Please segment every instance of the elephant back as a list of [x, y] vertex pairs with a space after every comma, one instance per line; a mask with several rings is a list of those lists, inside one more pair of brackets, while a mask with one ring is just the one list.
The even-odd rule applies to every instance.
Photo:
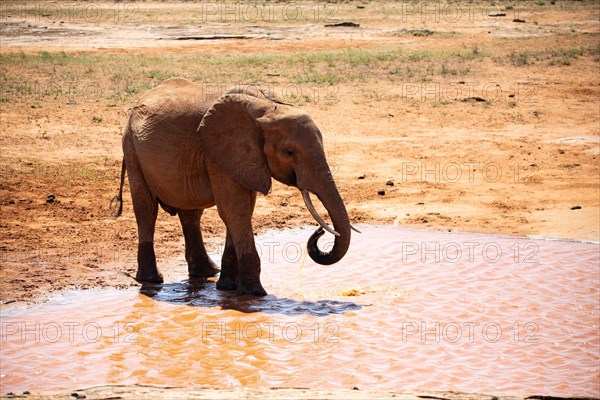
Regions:
[[151, 133], [179, 131], [195, 133], [204, 115], [214, 100], [213, 96], [206, 95], [201, 86], [183, 78], [172, 78], [145, 93], [131, 111], [130, 126], [136, 136], [145, 136]]

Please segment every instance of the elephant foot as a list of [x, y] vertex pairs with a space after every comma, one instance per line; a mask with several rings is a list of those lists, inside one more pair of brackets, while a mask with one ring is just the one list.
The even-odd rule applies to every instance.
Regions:
[[152, 242], [144, 242], [139, 244], [138, 249], [138, 267], [135, 279], [141, 283], [162, 283], [164, 282], [162, 274], [160, 274], [157, 268], [156, 260]]
[[262, 297], [268, 294], [259, 282], [251, 284], [241, 284], [237, 287], [236, 291], [236, 295], [241, 296], [252, 295], [250, 296]]
[[140, 272], [139, 268], [138, 271], [136, 275], [135, 280], [140, 283], [163, 283], [164, 281], [162, 274], [158, 273], [154, 274], [148, 274], [140, 273]]
[[188, 272], [190, 277], [201, 277], [205, 278], [212, 277], [218, 274], [221, 270], [213, 260], [209, 258], [203, 262], [188, 262]]
[[237, 284], [235, 280], [235, 278], [224, 276], [222, 274], [217, 282], [216, 287], [218, 290], [227, 291], [232, 291], [237, 289]]

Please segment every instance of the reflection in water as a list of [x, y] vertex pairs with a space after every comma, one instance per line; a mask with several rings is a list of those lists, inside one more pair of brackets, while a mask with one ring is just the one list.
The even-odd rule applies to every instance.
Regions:
[[331, 314], [341, 314], [347, 311], [359, 311], [362, 307], [352, 302], [333, 300], [301, 301], [289, 298], [279, 298], [273, 295], [260, 298], [247, 297], [241, 298], [236, 296], [234, 291], [217, 291], [215, 282], [211, 280], [195, 279], [191, 279], [168, 284], [143, 284], [139, 292], [155, 300], [173, 304], [212, 308], [217, 307], [223, 310], [233, 310], [245, 313], [259, 313], [292, 315], [304, 315], [325, 316]]
[[159, 301], [175, 304], [209, 308], [218, 307], [224, 310], [233, 310], [245, 313], [254, 313], [258, 312], [270, 314], [277, 313], [287, 315], [303, 315], [325, 316], [331, 314], [341, 314], [347, 311], [359, 310], [363, 307], [352, 302], [333, 300], [301, 301], [289, 298], [279, 298], [273, 295], [260, 298], [247, 297], [241, 298], [236, 296], [234, 291], [217, 291], [215, 281], [200, 279], [191, 279], [168, 284], [144, 284], [140, 289], [140, 293]]
[[2, 310], [0, 382], [3, 392], [64, 389], [104, 383], [224, 387], [283, 387], [452, 390], [499, 393], [598, 396], [600, 338], [598, 333], [600, 276], [598, 244], [465, 234], [424, 232], [391, 228], [361, 227], [363, 234], [354, 236], [348, 255], [338, 264], [325, 267], [307, 261], [298, 280], [301, 256], [297, 254], [309, 232], [297, 230], [258, 237], [263, 267], [262, 282], [270, 295], [264, 298], [237, 298], [234, 293], [217, 291], [214, 281], [183, 280], [167, 276], [168, 284], [143, 286], [139, 291], [107, 289], [67, 293], [33, 309]]

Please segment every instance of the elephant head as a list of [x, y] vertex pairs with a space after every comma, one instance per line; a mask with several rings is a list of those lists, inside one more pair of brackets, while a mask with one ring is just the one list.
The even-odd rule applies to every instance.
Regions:
[[[336, 186], [325, 156], [321, 132], [307, 113], [297, 108], [274, 99], [259, 90], [246, 89], [228, 91], [216, 101], [204, 116], [198, 130], [205, 155], [210, 162], [214, 163], [248, 189], [267, 194], [271, 187], [271, 177], [287, 185], [297, 187], [302, 193], [303, 198], [311, 214], [321, 226], [308, 240], [308, 253], [315, 262], [326, 265], [338, 262], [348, 251], [352, 229], [345, 206]], [[334, 228], [329, 228], [317, 213], [309, 197], [309, 193], [316, 195], [330, 215]], [[325, 253], [318, 248], [317, 241], [324, 233], [324, 228], [336, 235], [333, 248]]]

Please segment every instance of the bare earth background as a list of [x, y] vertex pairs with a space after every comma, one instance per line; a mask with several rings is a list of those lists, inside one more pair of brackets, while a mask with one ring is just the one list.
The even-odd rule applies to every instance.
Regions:
[[[136, 284], [121, 272], [135, 273], [136, 227], [127, 185], [122, 218], [109, 216], [108, 204], [117, 191], [122, 153], [120, 138], [130, 108], [140, 94], [171, 76], [183, 76], [203, 84], [208, 92], [245, 84], [262, 84], [283, 98], [308, 110], [322, 130], [329, 161], [351, 217], [356, 224], [392, 224], [414, 228], [598, 241], [600, 221], [599, 165], [600, 149], [600, 38], [598, 2], [539, 1], [535, 2], [454, 3], [296, 3], [293, 10], [280, 3], [258, 5], [214, 3], [68, 3], [2, 4], [1, 42], [0, 183], [0, 302], [32, 301], [64, 288], [124, 287]], [[297, 190], [275, 182], [271, 195], [259, 198], [254, 221], [256, 232], [313, 224]], [[169, 280], [168, 258], [183, 257], [183, 241], [178, 220], [160, 211], [155, 241], [159, 267]], [[213, 208], [203, 215], [204, 238], [215, 248], [224, 241], [224, 227]], [[341, 20], [359, 23], [360, 27], [324, 27]], [[192, 36], [203, 40], [177, 40]], [[506, 16], [488, 17], [499, 11]]]

